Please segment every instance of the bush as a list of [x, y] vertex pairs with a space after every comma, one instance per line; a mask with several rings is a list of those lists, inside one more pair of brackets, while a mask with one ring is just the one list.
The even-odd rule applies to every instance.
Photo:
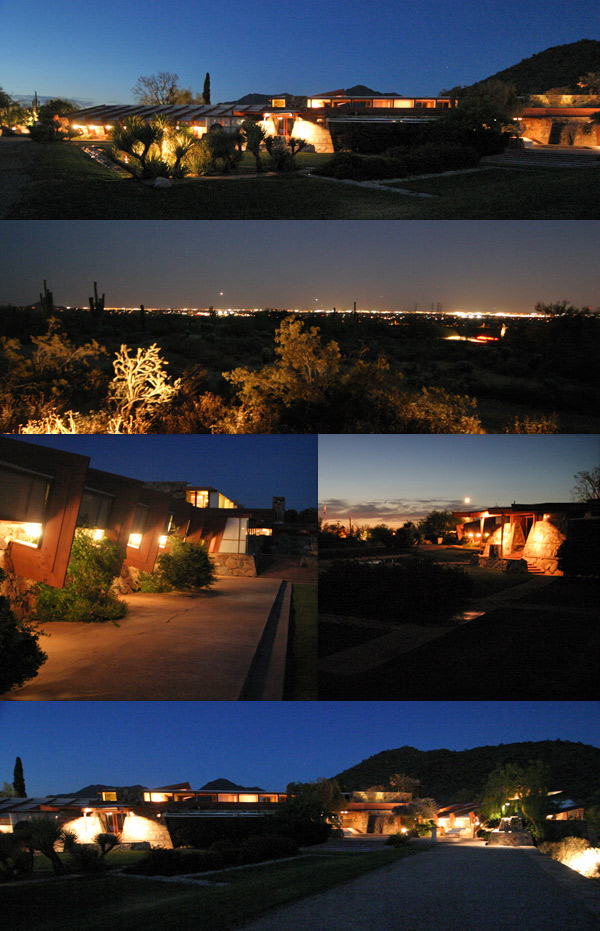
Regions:
[[397, 833], [389, 835], [385, 842], [385, 846], [401, 847], [405, 846], [409, 844], [411, 839], [408, 833]]
[[558, 552], [558, 568], [567, 576], [586, 576], [597, 577], [600, 573], [600, 548], [598, 539], [591, 538], [587, 540], [565, 540], [560, 546]]
[[171, 850], [155, 849], [139, 863], [126, 868], [125, 872], [146, 875], [176, 875], [217, 870], [228, 867], [262, 862], [268, 860], [294, 856], [297, 852], [297, 845], [288, 837], [265, 835], [256, 835], [240, 840], [227, 839], [215, 841], [208, 850]]
[[464, 605], [472, 593], [473, 583], [467, 574], [459, 568], [438, 565], [424, 557], [406, 557], [396, 565], [380, 565], [372, 566], [350, 562], [338, 562], [322, 574], [319, 583], [319, 612], [362, 617], [399, 623], [415, 623], [432, 624], [447, 623]]
[[87, 530], [80, 528], [75, 533], [64, 588], [58, 589], [42, 584], [38, 585], [35, 615], [39, 622], [62, 621], [85, 622], [113, 620], [123, 617], [127, 612], [127, 604], [118, 599], [110, 589], [114, 579], [120, 572], [124, 555], [121, 549], [105, 538], [95, 542]]
[[[15, 616], [6, 597], [0, 595], [0, 693], [5, 692], [35, 677], [39, 668], [48, 657], [39, 646], [38, 642], [39, 636], [34, 625], [18, 620]], [[5, 576], [4, 572], [0, 569], [0, 583]]]
[[170, 550], [158, 557], [156, 569], [153, 582], [146, 576], [141, 585], [159, 586], [152, 588], [143, 588], [141, 590], [198, 592], [210, 587], [215, 578], [214, 566], [206, 548], [203, 544], [184, 541], [178, 538], [172, 538]]
[[582, 853], [590, 847], [589, 841], [585, 838], [569, 836], [558, 842], [553, 842], [545, 841], [539, 845], [539, 849], [542, 853], [547, 855], [554, 859], [564, 863], [568, 862], [571, 858]]
[[34, 142], [43, 143], [61, 141], [64, 137], [61, 135], [57, 134], [55, 127], [52, 123], [39, 123], [29, 127], [29, 132], [31, 137]]
[[334, 154], [331, 159], [318, 170], [319, 174], [328, 177], [361, 181], [369, 180], [390, 179], [398, 176], [398, 164], [380, 156], [362, 155], [351, 153], [343, 152]]

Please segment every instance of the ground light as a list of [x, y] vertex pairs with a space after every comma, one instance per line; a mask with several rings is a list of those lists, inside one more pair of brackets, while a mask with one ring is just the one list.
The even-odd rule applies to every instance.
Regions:
[[574, 854], [561, 861], [567, 866], [584, 876], [590, 878], [598, 878], [600, 875], [600, 848], [589, 847], [585, 850]]

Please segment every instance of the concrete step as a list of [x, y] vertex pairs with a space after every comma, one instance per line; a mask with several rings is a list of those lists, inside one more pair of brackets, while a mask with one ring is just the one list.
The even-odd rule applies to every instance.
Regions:
[[527, 149], [523, 150], [512, 150], [496, 155], [483, 157], [480, 164], [519, 168], [535, 167], [540, 168], [579, 168], [600, 167], [600, 153], [596, 151], [576, 151], [544, 149]]

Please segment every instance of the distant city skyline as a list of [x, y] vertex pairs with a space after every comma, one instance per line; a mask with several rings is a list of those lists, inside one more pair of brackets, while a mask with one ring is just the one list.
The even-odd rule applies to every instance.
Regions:
[[0, 282], [0, 305], [30, 305], [36, 302], [45, 279], [57, 305], [86, 306], [94, 280], [112, 307], [259, 307], [347, 309], [354, 305], [375, 310], [408, 311], [442, 303], [444, 311], [530, 313], [538, 301], [553, 303], [565, 299], [577, 306], [600, 306], [596, 257], [600, 250], [600, 225], [594, 221], [413, 221], [405, 223], [365, 221], [0, 221], [0, 243], [9, 259]]
[[319, 516], [329, 523], [368, 525], [384, 523], [396, 528], [407, 521], [416, 522], [432, 510], [464, 510], [472, 508], [543, 502], [569, 502], [578, 471], [590, 471], [600, 464], [600, 437], [588, 435], [478, 435], [471, 436], [419, 435], [327, 435], [319, 437]]
[[225, 0], [217, 7], [180, 0], [167, 6], [163, 0], [134, 0], [125, 7], [113, 0], [103, 2], [101, 17], [95, 4], [79, 4], [75, 15], [69, 0], [29, 0], [25, 42], [22, 6], [17, 0], [4, 0], [0, 6], [0, 50], [3, 89], [12, 95], [63, 97], [101, 104], [133, 102], [132, 88], [139, 76], [165, 71], [178, 73], [180, 86], [201, 93], [206, 71], [211, 75], [212, 102], [235, 100], [248, 93], [279, 94], [316, 94], [361, 83], [381, 92], [433, 96], [448, 88], [477, 82], [550, 47], [594, 37], [597, 27], [597, 3], [587, 0], [572, 5], [563, 0], [531, 0], [526, 5], [513, 0], [422, 0], [418, 3], [377, 0], [366, 11], [360, 0], [306, 0], [301, 6], [291, 0], [263, 0], [260, 8], [243, 0]]

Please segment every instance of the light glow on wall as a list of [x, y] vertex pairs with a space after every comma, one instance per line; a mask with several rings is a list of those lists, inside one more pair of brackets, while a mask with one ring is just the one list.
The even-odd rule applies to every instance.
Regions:
[[128, 546], [139, 549], [142, 539], [142, 534], [138, 533], [133, 533], [129, 535]]

